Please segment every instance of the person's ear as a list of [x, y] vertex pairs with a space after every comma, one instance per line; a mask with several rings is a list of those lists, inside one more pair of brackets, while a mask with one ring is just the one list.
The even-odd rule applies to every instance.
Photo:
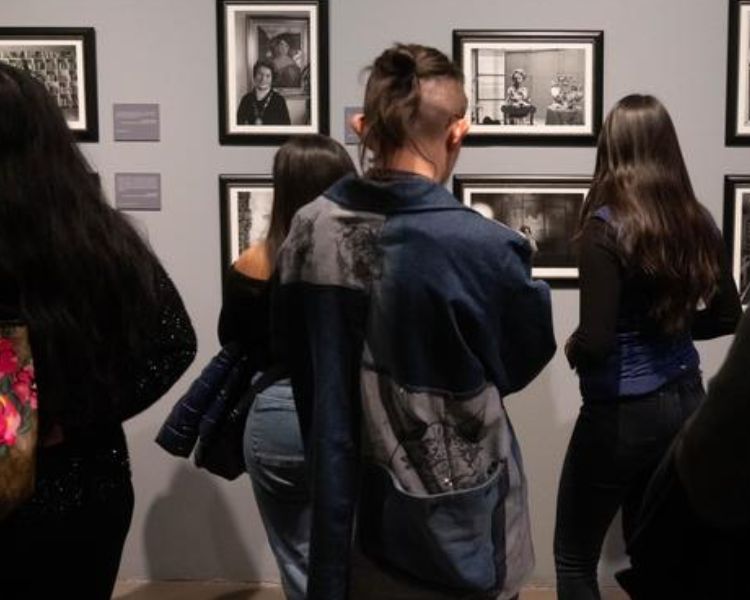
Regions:
[[350, 125], [352, 129], [357, 135], [361, 139], [365, 132], [365, 122], [363, 113], [355, 113], [350, 119]]
[[469, 130], [470, 125], [467, 117], [465, 116], [462, 118], [457, 120], [450, 126], [448, 138], [449, 147], [455, 147], [460, 145], [467, 134]]

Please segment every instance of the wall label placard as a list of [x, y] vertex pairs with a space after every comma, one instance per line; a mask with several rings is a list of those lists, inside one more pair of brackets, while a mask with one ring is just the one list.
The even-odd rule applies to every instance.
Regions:
[[157, 173], [115, 173], [115, 207], [120, 210], [146, 210], [157, 211], [161, 210], [161, 175]]
[[130, 103], [118, 103], [113, 105], [114, 125], [114, 141], [160, 141], [160, 125], [159, 104]]

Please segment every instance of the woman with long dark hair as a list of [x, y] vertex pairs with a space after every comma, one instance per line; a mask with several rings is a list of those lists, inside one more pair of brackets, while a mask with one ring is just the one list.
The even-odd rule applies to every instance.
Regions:
[[189, 365], [195, 353], [194, 331], [178, 293], [155, 256], [124, 216], [107, 205], [98, 182], [77, 147], [60, 110], [43, 85], [28, 74], [0, 63], [0, 301], [3, 318], [12, 317], [28, 326], [39, 395], [39, 431], [35, 494], [0, 524], [0, 589], [18, 597], [36, 597], [53, 581], [57, 592], [83, 598], [110, 598], [134, 506], [127, 446], [121, 423], [161, 397]]
[[719, 231], [707, 211], [696, 199], [671, 118], [662, 104], [652, 96], [633, 95], [621, 99], [608, 116], [599, 138], [594, 181], [581, 215], [580, 244], [580, 325], [565, 345], [566, 356], [579, 375], [583, 404], [570, 441], [560, 481], [554, 546], [559, 599], [598, 599], [597, 566], [605, 534], [618, 509], [623, 508], [623, 530], [628, 539], [648, 480], [681, 425], [705, 397], [694, 339], [706, 339], [733, 333], [741, 313], [736, 287], [728, 267]]
[[[228, 273], [218, 335], [223, 345], [238, 340], [255, 354], [255, 363], [261, 370], [272, 368], [275, 360], [268, 337], [269, 317], [269, 280], [274, 270], [277, 253], [289, 230], [292, 219], [298, 209], [316, 198], [340, 178], [356, 171], [351, 159], [340, 143], [321, 135], [306, 135], [292, 138], [278, 149], [273, 166], [274, 196], [269, 230], [265, 239], [244, 251]], [[304, 600], [306, 588], [311, 520], [310, 495], [301, 435], [291, 385], [288, 379], [282, 379], [258, 394], [248, 415], [244, 444], [245, 461], [261, 516], [278, 565], [285, 594], [289, 600]]]
[[[313, 509], [308, 600], [379, 599], [514, 598], [533, 563], [525, 482], [518, 446], [503, 405], [505, 397], [529, 384], [555, 352], [548, 287], [530, 279], [530, 246], [522, 235], [485, 218], [456, 200], [445, 188], [468, 129], [463, 74], [440, 50], [415, 44], [396, 44], [375, 58], [365, 87], [364, 112], [352, 122], [360, 137], [364, 177], [343, 177], [321, 197], [299, 209], [277, 259], [278, 283], [272, 309], [289, 364], [312, 480]], [[351, 544], [356, 514], [356, 549]]]

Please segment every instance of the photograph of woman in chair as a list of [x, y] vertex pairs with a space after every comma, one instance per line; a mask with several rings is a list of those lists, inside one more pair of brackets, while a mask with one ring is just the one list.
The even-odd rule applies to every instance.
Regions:
[[519, 68], [514, 70], [511, 76], [511, 84], [507, 89], [505, 103], [501, 108], [504, 124], [512, 124], [521, 123], [528, 118], [528, 123], [533, 125], [534, 121], [535, 106], [531, 103], [528, 89], [522, 85], [527, 76], [524, 70]]

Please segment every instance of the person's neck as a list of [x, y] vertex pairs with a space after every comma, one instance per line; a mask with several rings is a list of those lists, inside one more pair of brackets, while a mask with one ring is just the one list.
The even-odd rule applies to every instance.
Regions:
[[393, 155], [386, 161], [376, 166], [377, 169], [407, 172], [416, 174], [425, 177], [434, 181], [439, 182], [439, 175], [434, 164], [413, 150], [408, 148], [403, 148], [395, 151]]
[[266, 89], [268, 90], [263, 91], [259, 90], [256, 87], [255, 93], [256, 97], [258, 100], [262, 100], [271, 92], [271, 88]]

